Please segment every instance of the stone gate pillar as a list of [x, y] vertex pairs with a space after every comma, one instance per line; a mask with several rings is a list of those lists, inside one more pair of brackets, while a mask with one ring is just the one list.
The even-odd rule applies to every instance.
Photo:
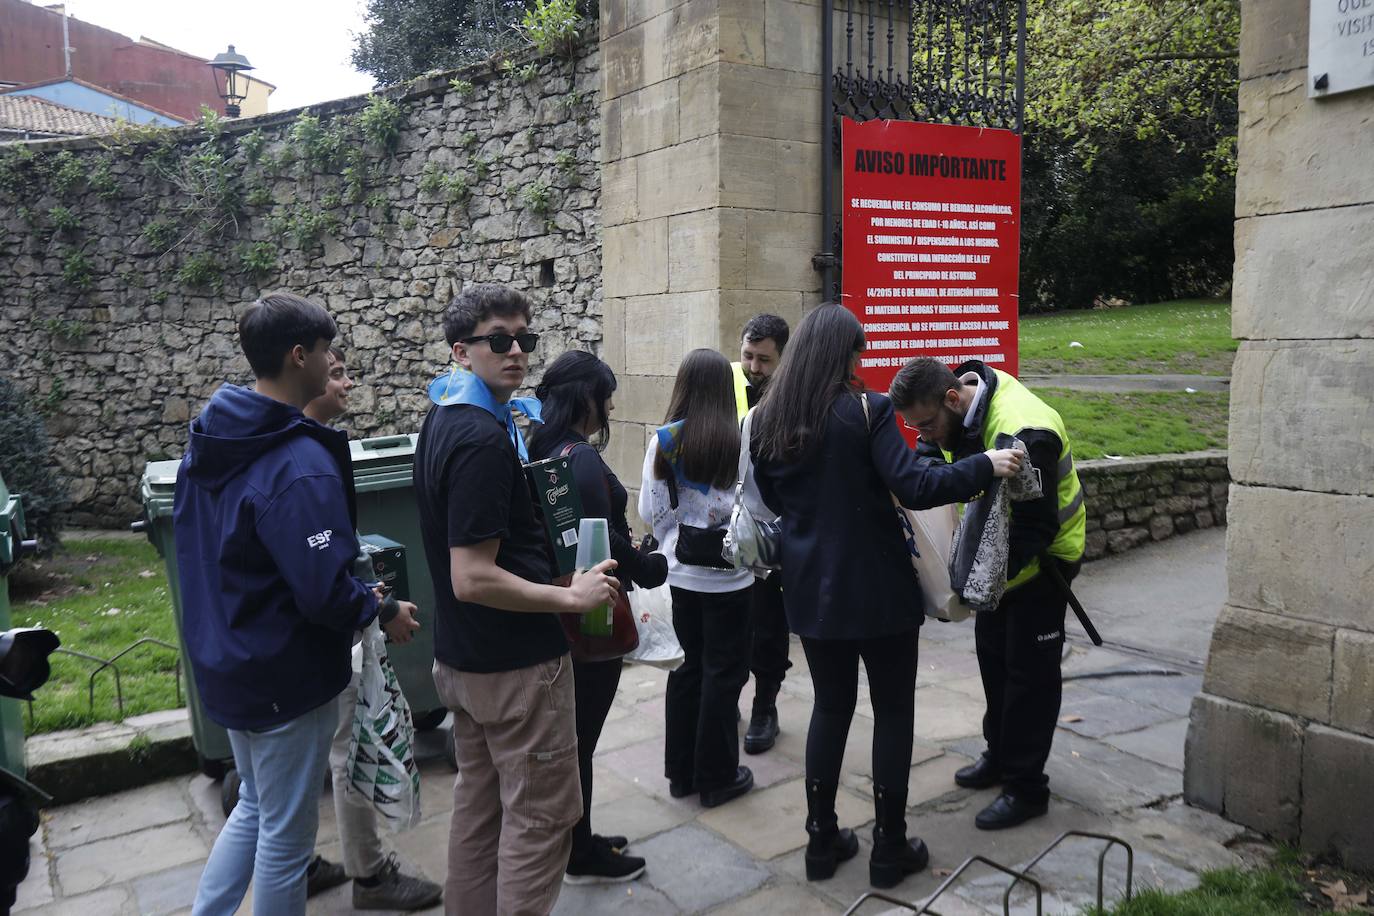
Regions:
[[820, 250], [821, 20], [819, 0], [601, 0], [604, 354], [619, 380], [609, 461], [628, 489], [637, 490], [647, 436], [662, 420], [680, 357], [695, 347], [717, 348], [735, 360], [742, 323], [758, 311], [773, 311], [794, 324], [819, 299], [820, 277], [811, 266], [811, 256]]
[[1273, 0], [1245, 0], [1242, 9], [1240, 113], [1235, 242], [1233, 333], [1241, 342], [1233, 370], [1230, 428], [1229, 597], [1214, 632], [1202, 694], [1194, 702], [1187, 744], [1185, 794], [1191, 802], [1311, 850], [1336, 850], [1354, 867], [1374, 867], [1374, 490], [1374, 89], [1309, 100], [1308, 37], [1308, 4]]

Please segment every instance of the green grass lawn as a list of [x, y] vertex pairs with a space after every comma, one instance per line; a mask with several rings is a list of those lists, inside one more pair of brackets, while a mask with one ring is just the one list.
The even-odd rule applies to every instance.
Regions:
[[[1229, 375], [1237, 344], [1230, 336], [1230, 302], [1223, 300], [1188, 300], [1104, 310], [1072, 311], [1020, 320], [1020, 373], [1025, 374], [1175, 374]], [[1083, 344], [1082, 348], [1069, 346], [1074, 341]]]
[[[10, 577], [13, 626], [45, 626], [58, 634], [64, 648], [107, 659], [143, 637], [153, 637], [176, 646], [176, 629], [162, 560], [146, 540], [113, 540], [70, 541], [52, 557], [23, 564]], [[93, 709], [88, 700], [88, 682], [96, 663], [60, 654], [52, 655], [52, 678], [34, 694], [34, 722], [26, 728], [30, 734], [84, 726], [94, 722], [119, 720], [113, 672], [106, 668], [97, 678]], [[126, 716], [176, 707], [175, 653], [157, 646], [145, 645], [119, 661]]]
[[1080, 460], [1107, 456], [1134, 456], [1168, 454], [1227, 447], [1229, 392], [1093, 392], [1039, 387], [1034, 392], [1061, 414], [1071, 438], [1073, 454]]
[[1131, 901], [1120, 903], [1102, 912], [1090, 907], [1085, 913], [1089, 916], [1211, 916], [1287, 916], [1301, 912], [1300, 903], [1302, 890], [1289, 868], [1277, 868], [1252, 871], [1225, 869], [1202, 873], [1199, 888], [1179, 893], [1169, 893], [1157, 890], [1147, 890], [1139, 893]]

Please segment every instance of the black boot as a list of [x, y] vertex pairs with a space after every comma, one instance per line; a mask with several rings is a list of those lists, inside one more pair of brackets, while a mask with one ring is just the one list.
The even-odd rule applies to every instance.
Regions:
[[875, 811], [874, 843], [870, 861], [870, 883], [876, 888], [893, 888], [905, 878], [925, 868], [929, 860], [928, 848], [920, 838], [907, 839], [905, 818], [906, 786], [898, 792], [875, 784], [874, 789]]
[[776, 699], [780, 684], [757, 682], [750, 723], [743, 741], [744, 751], [748, 754], [759, 754], [772, 748], [780, 731], [776, 707]]
[[859, 843], [851, 828], [838, 828], [835, 806], [838, 784], [833, 782], [826, 783], [818, 779], [808, 779], [806, 783], [808, 814], [806, 829], [810, 838], [805, 852], [806, 876], [809, 881], [825, 880], [833, 876], [838, 864], [854, 857], [859, 849]]

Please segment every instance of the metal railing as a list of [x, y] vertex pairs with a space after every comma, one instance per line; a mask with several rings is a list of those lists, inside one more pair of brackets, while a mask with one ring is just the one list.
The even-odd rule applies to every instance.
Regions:
[[[841, 231], [836, 212], [836, 175], [842, 117], [860, 121], [882, 118], [998, 128], [1021, 132], [1024, 114], [1025, 0], [822, 0], [822, 124], [828, 125], [829, 142], [822, 142], [822, 251], [813, 258], [813, 266], [823, 274], [823, 292], [838, 297]], [[843, 17], [843, 60], [837, 60], [837, 20]]]

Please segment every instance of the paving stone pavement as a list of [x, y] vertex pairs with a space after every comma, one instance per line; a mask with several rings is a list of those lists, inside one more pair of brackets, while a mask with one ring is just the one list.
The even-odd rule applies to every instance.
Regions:
[[[982, 701], [973, 654], [973, 624], [930, 624], [923, 628], [908, 819], [911, 830], [927, 839], [932, 866], [888, 893], [907, 902], [924, 899], [971, 854], [981, 854], [1013, 867], [1022, 866], [1066, 829], [1102, 832], [1124, 837], [1135, 849], [1135, 885], [1183, 888], [1195, 883], [1197, 870], [1240, 863], [1231, 847], [1243, 829], [1181, 803], [1181, 769], [1188, 700], [1200, 687], [1200, 675], [1181, 668], [1176, 676], [1134, 675], [1070, 680], [1049, 769], [1054, 798], [1049, 815], [1013, 830], [987, 834], [972, 827], [973, 816], [994, 794], [956, 788], [952, 772], [980, 753]], [[873, 816], [868, 761], [873, 715], [864, 684], [846, 750], [844, 782], [837, 803], [841, 823], [856, 828], [864, 848], [829, 881], [809, 883], [804, 878], [803, 756], [812, 692], [799, 644], [793, 640], [793, 662], [779, 704], [783, 733], [773, 751], [741, 760], [754, 769], [759, 787], [741, 799], [708, 811], [693, 798], [672, 799], [662, 772], [662, 704], [667, 675], [651, 668], [628, 667], [598, 751], [593, 821], [598, 833], [624, 833], [649, 863], [645, 877], [630, 884], [563, 888], [555, 914], [821, 914], [842, 912], [868, 889], [866, 864]], [[17, 913], [40, 914], [187, 913], [208, 851], [222, 823], [218, 784], [196, 774], [47, 811], [33, 844], [34, 866], [19, 892]], [[440, 881], [444, 877], [453, 775], [441, 755], [442, 730], [421, 736], [423, 822], [407, 833], [385, 838], [407, 866]], [[1098, 843], [1074, 838], [1034, 867], [1044, 886], [1045, 913], [1072, 912], [1094, 900]], [[978, 865], [936, 907], [944, 915], [1000, 913], [1007, 880]], [[1125, 654], [1075, 641], [1064, 668], [1070, 676], [1171, 667], [1166, 662]], [[339, 841], [328, 791], [321, 798], [319, 850], [337, 862]], [[310, 914], [351, 913], [349, 885], [310, 901]], [[1107, 897], [1120, 893], [1124, 880], [1124, 853], [1107, 856]], [[1016, 888], [1012, 912], [1034, 912], [1030, 888]], [[1223, 563], [1220, 551], [1203, 551], [1195, 564]], [[1092, 564], [1082, 575], [1100, 593], [1111, 584], [1093, 580]], [[892, 905], [873, 901], [862, 912], [885, 913]], [[747, 717], [751, 687], [740, 700]]]

